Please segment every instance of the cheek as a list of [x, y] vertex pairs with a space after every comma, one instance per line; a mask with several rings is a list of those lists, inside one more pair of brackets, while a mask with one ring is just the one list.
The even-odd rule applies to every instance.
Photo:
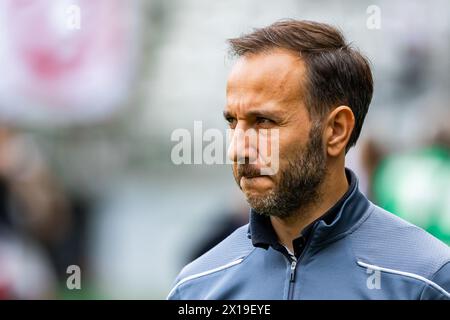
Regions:
[[308, 142], [308, 134], [301, 132], [304, 130], [297, 130], [297, 132], [290, 132], [280, 138], [279, 153], [280, 162], [280, 166], [287, 163], [290, 160], [298, 158], [300, 156]]
[[292, 135], [283, 139], [280, 139], [279, 155], [278, 159], [278, 171], [276, 175], [274, 175], [274, 181], [279, 182], [281, 176], [284, 171], [289, 170], [290, 167], [301, 159], [304, 153], [306, 147], [307, 141], [305, 142], [302, 137], [298, 135]]

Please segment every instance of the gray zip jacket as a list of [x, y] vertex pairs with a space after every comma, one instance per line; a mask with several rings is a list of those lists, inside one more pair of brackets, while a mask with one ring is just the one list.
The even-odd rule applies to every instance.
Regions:
[[324, 220], [318, 220], [312, 225], [312, 229], [301, 255], [297, 258], [283, 253], [270, 247], [266, 248], [256, 247], [252, 244], [249, 225], [240, 227], [219, 244], [209, 251], [183, 268], [169, 294], [167, 299], [277, 299], [450, 299], [450, 248], [423, 230], [378, 207], [369, 201], [358, 189], [357, 183], [354, 183], [349, 195], [339, 209], [333, 221], [327, 224]]

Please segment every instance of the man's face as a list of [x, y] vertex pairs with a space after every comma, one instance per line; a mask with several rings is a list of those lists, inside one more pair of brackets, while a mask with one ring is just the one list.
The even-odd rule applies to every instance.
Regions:
[[[247, 55], [240, 58], [233, 67], [228, 79], [227, 88], [227, 103], [224, 114], [234, 132], [238, 130], [246, 131], [252, 129], [262, 133], [264, 128], [269, 131], [265, 142], [261, 143], [259, 138], [256, 144], [250, 140], [237, 141], [243, 137], [234, 133], [228, 154], [233, 161], [233, 172], [236, 182], [245, 195], [251, 207], [261, 214], [282, 217], [289, 217], [299, 209], [317, 201], [320, 195], [318, 190], [326, 175], [326, 158], [322, 140], [322, 130], [319, 122], [311, 121], [303, 99], [304, 94], [303, 85], [306, 73], [304, 64], [300, 58], [287, 51], [275, 50], [266, 53]], [[278, 161], [278, 171], [273, 175], [261, 175], [261, 169], [266, 165], [260, 161], [259, 154], [263, 143], [270, 145], [277, 142], [279, 150], [278, 158], [270, 161]], [[278, 130], [278, 141], [270, 141], [273, 128]]]

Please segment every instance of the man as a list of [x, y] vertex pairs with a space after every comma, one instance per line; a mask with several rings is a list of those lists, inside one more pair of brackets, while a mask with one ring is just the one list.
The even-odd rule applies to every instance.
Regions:
[[[227, 85], [227, 103], [224, 114], [232, 130], [279, 130], [279, 170], [273, 175], [262, 175], [262, 164], [257, 161], [259, 149], [257, 144], [239, 141], [243, 135], [234, 134], [229, 154], [233, 162], [233, 174], [251, 207], [249, 224], [238, 229], [215, 247], [185, 267], [178, 276], [168, 298], [173, 299], [450, 299], [450, 250], [447, 246], [421, 229], [406, 222], [373, 204], [359, 191], [355, 174], [344, 167], [346, 151], [357, 142], [372, 96], [373, 86], [371, 71], [367, 60], [356, 50], [347, 45], [341, 33], [329, 25], [305, 21], [286, 20], [229, 41], [232, 51], [238, 58], [230, 73]], [[240, 143], [244, 148], [233, 148]]]

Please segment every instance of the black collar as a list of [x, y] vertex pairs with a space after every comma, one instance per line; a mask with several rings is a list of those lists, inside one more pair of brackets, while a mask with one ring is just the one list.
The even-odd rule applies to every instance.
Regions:
[[[349, 187], [345, 194], [322, 216], [307, 226], [293, 243], [295, 251], [295, 255], [298, 256], [311, 234], [315, 226], [320, 224], [326, 227], [336, 226], [337, 230], [334, 231], [343, 231], [337, 226], [336, 222], [341, 216], [344, 207], [350, 207], [352, 202], [361, 200], [361, 196], [368, 202], [358, 189], [358, 185], [356, 175], [350, 170], [346, 168], [345, 170], [348, 182], [349, 182]], [[250, 220], [248, 233], [254, 246], [268, 249], [270, 246], [277, 250], [282, 251], [286, 250], [282, 246], [278, 241], [277, 236], [273, 228], [269, 217], [261, 215], [252, 209], [250, 211]], [[328, 232], [322, 232], [323, 235], [329, 238], [333, 235]], [[316, 227], [316, 229], [314, 233], [318, 232]]]

